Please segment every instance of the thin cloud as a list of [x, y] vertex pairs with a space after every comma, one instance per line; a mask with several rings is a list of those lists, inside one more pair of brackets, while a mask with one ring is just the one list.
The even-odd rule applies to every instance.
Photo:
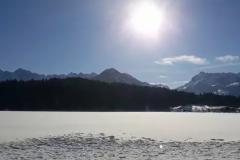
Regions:
[[171, 84], [172, 88], [171, 86], [172, 89], [177, 89], [179, 87], [184, 85], [190, 81], [186, 80], [183, 80], [181, 81], [177, 81], [171, 82], [172, 86]]
[[171, 83], [174, 85], [181, 85], [185, 84], [189, 82], [188, 80], [183, 80], [185, 81], [177, 81]]
[[211, 65], [199, 67], [196, 69], [201, 69], [199, 70], [206, 69], [212, 69], [224, 67], [231, 66], [236, 66], [240, 65], [240, 61], [239, 63], [227, 63], [221, 64]]
[[164, 75], [159, 75], [158, 77], [162, 79], [164, 79], [168, 78], [168, 76]]
[[193, 64], [198, 65], [203, 65], [207, 63], [207, 60], [204, 58], [199, 57], [194, 55], [180, 55], [182, 56], [171, 57], [167, 57], [162, 59], [158, 61], [155, 61], [154, 63], [162, 65], [172, 65], [179, 62], [184, 62]]
[[240, 59], [240, 57], [239, 56], [227, 55], [223, 55], [225, 56], [216, 57], [215, 60], [222, 63], [229, 63], [238, 62]]
[[223, 55], [225, 56], [220, 56], [215, 58], [215, 63], [211, 64], [213, 65], [208, 65], [200, 67], [197, 68], [199, 69], [212, 69], [224, 67], [231, 66], [236, 66], [240, 65], [240, 58], [239, 56], [227, 55]]

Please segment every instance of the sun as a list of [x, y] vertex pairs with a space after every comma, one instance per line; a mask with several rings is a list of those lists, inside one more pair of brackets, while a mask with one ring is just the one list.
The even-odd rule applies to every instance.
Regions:
[[142, 36], [145, 37], [155, 38], [159, 36], [159, 33], [161, 29], [161, 27], [164, 27], [165, 19], [165, 15], [164, 10], [160, 8], [157, 4], [152, 1], [141, 1], [138, 3], [132, 4], [129, 11], [128, 23], [128, 27], [134, 32], [137, 34]]

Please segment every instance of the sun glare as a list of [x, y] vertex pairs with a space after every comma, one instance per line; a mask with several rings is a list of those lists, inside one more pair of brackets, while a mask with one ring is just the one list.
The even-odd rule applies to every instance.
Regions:
[[128, 25], [130, 29], [139, 35], [146, 37], [155, 38], [159, 36], [159, 32], [163, 26], [164, 25], [165, 17], [164, 10], [162, 9], [156, 4], [152, 1], [142, 1], [140, 2], [135, 4], [131, 6], [130, 11], [128, 22]]

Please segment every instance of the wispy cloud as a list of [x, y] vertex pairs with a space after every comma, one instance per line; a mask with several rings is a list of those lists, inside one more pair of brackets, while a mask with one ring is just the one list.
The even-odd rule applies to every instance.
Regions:
[[176, 89], [181, 86], [184, 85], [190, 81], [187, 80], [183, 80], [181, 81], [177, 81], [171, 82], [171, 87], [172, 89]]
[[168, 76], [164, 75], [159, 75], [158, 77], [162, 79], [168, 78]]
[[210, 65], [209, 65], [198, 67], [198, 69], [212, 69], [224, 67], [231, 66], [236, 66], [240, 65], [240, 58], [239, 56], [227, 55], [222, 55], [224, 56], [220, 56], [215, 58], [215, 62], [211, 62], [213, 63]]
[[236, 66], [240, 65], [240, 61], [239, 63], [227, 63], [221, 64], [209, 65], [203, 66], [196, 68], [201, 70], [204, 69], [212, 69], [224, 67], [231, 66]]
[[162, 65], [173, 65], [175, 63], [181, 62], [185, 62], [198, 65], [203, 65], [207, 63], [207, 60], [204, 58], [199, 57], [194, 55], [180, 55], [182, 56], [168, 57], [164, 58], [160, 60], [154, 62], [154, 63]]
[[181, 85], [185, 84], [189, 82], [188, 80], [183, 80], [185, 81], [177, 81], [171, 83], [174, 85]]
[[240, 59], [240, 57], [239, 56], [227, 55], [223, 55], [225, 56], [220, 56], [215, 58], [216, 61], [223, 63], [229, 63], [238, 62]]

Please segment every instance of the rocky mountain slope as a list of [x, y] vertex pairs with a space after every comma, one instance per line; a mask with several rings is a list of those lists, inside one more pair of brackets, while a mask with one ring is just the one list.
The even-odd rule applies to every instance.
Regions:
[[240, 96], [240, 73], [210, 73], [200, 72], [200, 73], [192, 78], [191, 81], [184, 85], [178, 88], [178, 90], [189, 92], [192, 92], [197, 94], [206, 93], [213, 93], [219, 95], [229, 95]]

